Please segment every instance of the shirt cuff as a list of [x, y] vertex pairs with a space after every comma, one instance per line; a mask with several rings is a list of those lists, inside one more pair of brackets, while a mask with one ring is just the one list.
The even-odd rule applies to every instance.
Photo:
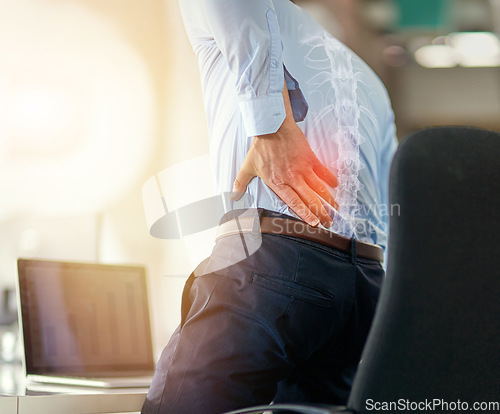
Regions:
[[264, 97], [256, 98], [251, 100], [239, 101], [239, 105], [247, 135], [249, 137], [274, 133], [279, 129], [285, 119], [286, 113], [281, 91], [279, 94], [272, 94]]

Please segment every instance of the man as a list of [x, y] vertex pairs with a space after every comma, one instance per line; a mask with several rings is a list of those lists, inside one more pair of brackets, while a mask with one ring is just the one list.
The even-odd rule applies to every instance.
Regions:
[[[369, 329], [384, 272], [381, 265], [387, 234], [387, 220], [382, 209], [386, 202], [389, 164], [396, 147], [393, 114], [385, 88], [369, 67], [350, 50], [323, 30], [309, 15], [288, 0], [180, 0], [185, 27], [199, 62], [210, 136], [210, 151], [217, 188], [222, 192], [233, 191], [233, 202], [245, 192], [248, 208], [256, 208], [257, 217], [249, 222], [241, 210], [231, 210], [222, 220], [213, 254], [190, 276], [184, 291], [181, 324], [164, 350], [142, 413], [217, 413], [269, 402], [309, 402], [341, 404], [346, 402], [355, 370]], [[261, 247], [240, 261], [241, 238], [261, 234]]]

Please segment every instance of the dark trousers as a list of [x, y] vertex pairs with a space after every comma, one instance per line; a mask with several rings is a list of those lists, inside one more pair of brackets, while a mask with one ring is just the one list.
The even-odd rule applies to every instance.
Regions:
[[218, 241], [211, 255], [187, 281], [183, 295], [181, 323], [162, 353], [142, 414], [217, 414], [240, 408], [274, 402], [308, 402], [334, 404], [345, 404], [373, 315], [384, 273], [378, 262], [357, 257], [354, 248], [350, 255], [307, 240], [263, 233], [261, 248], [245, 259], [231, 266], [231, 258], [239, 236], [227, 236]]

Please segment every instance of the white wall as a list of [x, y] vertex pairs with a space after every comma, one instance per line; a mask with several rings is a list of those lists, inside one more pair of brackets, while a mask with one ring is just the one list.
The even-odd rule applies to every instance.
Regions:
[[[20, 256], [68, 260], [144, 264], [148, 270], [155, 349], [159, 353], [179, 320], [180, 296], [184, 279], [192, 269], [183, 240], [161, 240], [150, 237], [143, 210], [142, 185], [149, 177], [171, 165], [207, 153], [208, 147], [197, 65], [184, 33], [176, 0], [79, 0], [71, 2], [55, 2], [51, 0], [0, 0], [0, 21], [4, 35], [0, 41], [0, 53], [10, 58], [0, 66], [0, 111], [13, 115], [0, 119], [0, 288], [15, 286], [15, 260]], [[75, 155], [85, 160], [78, 169], [72, 160]], [[14, 101], [22, 102], [12, 110]]]
[[404, 134], [414, 129], [435, 125], [467, 125], [500, 130], [500, 68], [467, 68], [459, 67], [447, 69], [427, 69], [412, 64], [401, 68], [395, 73], [396, 79], [394, 83], [393, 100], [398, 120], [405, 130], [399, 133]]

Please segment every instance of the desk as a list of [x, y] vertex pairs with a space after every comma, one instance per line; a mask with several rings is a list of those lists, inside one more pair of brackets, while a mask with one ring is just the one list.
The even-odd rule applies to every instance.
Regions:
[[0, 364], [0, 414], [93, 414], [116, 413], [136, 413], [140, 411], [147, 393], [147, 389], [115, 389], [111, 390], [62, 387], [54, 388], [55, 392], [43, 391], [43, 386], [35, 391], [25, 389], [24, 374], [20, 375], [21, 367], [4, 365]]
[[125, 392], [121, 393], [87, 394], [58, 394], [36, 395], [14, 396], [0, 397], [0, 412], [3, 414], [79, 414], [128, 413], [135, 413], [140, 412], [143, 403], [146, 396], [146, 391], [141, 392], [131, 393]]

